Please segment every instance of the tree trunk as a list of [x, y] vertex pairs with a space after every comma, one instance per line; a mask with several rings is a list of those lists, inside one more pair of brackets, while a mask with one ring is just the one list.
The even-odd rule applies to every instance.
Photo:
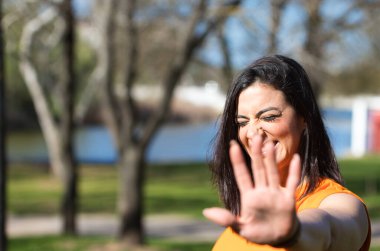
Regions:
[[[62, 92], [62, 113], [60, 119], [61, 124], [56, 123], [52, 112], [49, 106], [46, 93], [44, 92], [38, 77], [38, 73], [31, 59], [32, 45], [34, 38], [38, 31], [51, 22], [57, 17], [57, 11], [55, 6], [44, 9], [36, 18], [29, 21], [23, 29], [20, 41], [20, 60], [19, 67], [28, 89], [31, 95], [47, 147], [52, 168], [55, 175], [60, 178], [64, 187], [64, 193], [61, 204], [63, 220], [63, 232], [67, 234], [75, 234], [76, 230], [75, 221], [77, 193], [77, 179], [76, 168], [73, 157], [73, 113], [74, 91], [74, 65], [73, 61], [74, 55], [74, 30], [71, 28], [73, 20], [69, 21], [66, 28], [65, 39], [65, 46], [64, 65], [67, 72], [65, 75], [66, 79], [63, 81]], [[65, 8], [70, 12], [70, 6]]]
[[5, 56], [4, 49], [4, 40], [2, 16], [3, 12], [2, 11], [3, 2], [0, 0], [0, 122], [1, 120], [0, 127], [0, 251], [6, 251], [7, 249], [6, 221], [6, 209], [7, 211], [6, 198], [7, 165], [6, 156], [6, 127], [7, 123], [6, 119], [5, 98], [5, 74], [4, 60]]
[[271, 0], [271, 21], [269, 33], [268, 50], [268, 54], [274, 54], [278, 51], [278, 47], [277, 38], [279, 27], [280, 27], [282, 14], [285, 6], [288, 1], [286, 0]]
[[135, 145], [131, 145], [120, 154], [119, 164], [120, 176], [120, 186], [119, 193], [118, 208], [121, 218], [121, 223], [119, 233], [119, 237], [121, 240], [129, 245], [140, 245], [144, 243], [143, 215], [143, 192], [144, 170], [145, 163], [144, 162], [144, 150]]
[[307, 54], [305, 67], [308, 71], [311, 82], [312, 87], [317, 100], [320, 95], [324, 72], [321, 65], [323, 65], [322, 61], [323, 57], [324, 36], [322, 33], [323, 25], [320, 10], [322, 4], [322, 0], [316, 0], [312, 1], [305, 1], [305, 5], [308, 13], [308, 17], [306, 23], [306, 31], [307, 31], [305, 44], [304, 49]]
[[[143, 214], [143, 190], [146, 149], [168, 113], [175, 86], [180, 80], [195, 52], [201, 45], [206, 38], [219, 24], [223, 23], [226, 17], [235, 10], [237, 6], [222, 6], [215, 16], [207, 20], [207, 0], [200, 0], [183, 41], [180, 51], [165, 75], [164, 81], [162, 81], [164, 92], [163, 96], [158, 105], [156, 111], [147, 122], [141, 121], [137, 115], [136, 100], [131, 93], [137, 77], [138, 45], [138, 33], [136, 19], [136, 0], [131, 0], [127, 2], [124, 15], [126, 19], [126, 42], [127, 48], [125, 68], [117, 69], [118, 65], [111, 67], [117, 51], [112, 41], [114, 34], [113, 18], [108, 18], [107, 27], [102, 36], [108, 38], [103, 44], [107, 55], [98, 58], [103, 60], [105, 70], [103, 78], [105, 85], [102, 94], [105, 111], [105, 121], [114, 139], [118, 154], [118, 163], [120, 170], [120, 184], [118, 206], [121, 223], [118, 236], [123, 242], [129, 245], [140, 245], [144, 243]], [[115, 95], [113, 74], [117, 71], [123, 71], [125, 84], [122, 89], [122, 93], [118, 92], [119, 95]], [[200, 23], [205, 23], [205, 31], [195, 32]], [[113, 13], [112, 9], [104, 8], [105, 13]]]
[[19, 65], [20, 71], [30, 94], [35, 108], [42, 131], [43, 136], [46, 143], [48, 152], [52, 166], [52, 170], [55, 176], [63, 180], [65, 169], [60, 146], [60, 142], [59, 131], [56, 125], [49, 107], [48, 102], [40, 83], [37, 72], [31, 60], [31, 50], [34, 37], [39, 30], [57, 17], [57, 12], [54, 7], [49, 7], [40, 13], [40, 15], [28, 22], [23, 29], [20, 41], [20, 60]]
[[62, 203], [63, 233], [71, 235], [76, 235], [76, 227], [77, 203], [78, 194], [77, 189], [78, 178], [77, 171], [77, 167], [74, 155], [74, 107], [75, 85], [75, 73], [74, 69], [75, 61], [75, 53], [74, 49], [75, 43], [75, 22], [73, 13], [71, 0], [64, 0], [62, 7], [62, 11], [66, 24], [63, 40], [64, 46], [64, 63], [66, 74], [66, 79], [62, 83], [62, 106], [63, 104], [61, 125], [63, 157], [64, 165], [66, 170], [64, 180], [64, 193]]
[[233, 71], [231, 55], [231, 51], [229, 48], [229, 43], [224, 33], [224, 26], [222, 26], [217, 28], [217, 36], [221, 49], [224, 63], [222, 69], [224, 77], [224, 80], [222, 84], [222, 89], [226, 91], [228, 90], [231, 82], [232, 82], [233, 78]]

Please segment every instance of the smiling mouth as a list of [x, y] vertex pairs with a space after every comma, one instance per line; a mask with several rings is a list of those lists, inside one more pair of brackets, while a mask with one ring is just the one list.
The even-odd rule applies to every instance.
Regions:
[[279, 143], [280, 142], [276, 140], [274, 141], [273, 142], [275, 149], [276, 147]]
[[263, 145], [264, 145], [269, 142], [272, 142], [275, 148], [279, 142], [280, 141], [274, 140], [268, 140], [264, 142], [263, 141]]
[[[267, 140], [263, 142], [263, 147], [266, 143], [271, 142], [272, 142], [274, 146], [275, 150], [279, 144], [279, 141], [277, 140]], [[251, 148], [252, 146], [252, 141], [248, 141], [248, 147]]]

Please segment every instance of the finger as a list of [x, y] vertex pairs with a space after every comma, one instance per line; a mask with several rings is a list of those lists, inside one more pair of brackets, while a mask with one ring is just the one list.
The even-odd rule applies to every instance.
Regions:
[[253, 184], [252, 181], [251, 176], [248, 171], [241, 149], [239, 145], [236, 141], [231, 141], [230, 150], [230, 157], [233, 169], [233, 170], [237, 184], [240, 191], [241, 192], [248, 189], [253, 188]]
[[208, 208], [203, 210], [203, 215], [209, 220], [219, 225], [227, 227], [227, 226], [231, 226], [236, 225], [237, 220], [236, 216], [226, 209], [220, 208]]
[[277, 162], [276, 164], [275, 150], [273, 142], [268, 142], [264, 145], [263, 149], [264, 159], [264, 163], [266, 172], [266, 176], [268, 184], [271, 187], [277, 188], [280, 184], [280, 180], [278, 171]]
[[255, 187], [264, 186], [267, 184], [265, 169], [265, 165], [264, 164], [262, 150], [263, 144], [263, 140], [262, 136], [259, 135], [255, 135], [252, 141], [251, 151], [252, 153], [252, 168], [254, 179]]
[[298, 185], [299, 185], [301, 173], [301, 162], [300, 157], [298, 154], [294, 154], [289, 166], [289, 171], [286, 186], [287, 189], [293, 193], [295, 192]]

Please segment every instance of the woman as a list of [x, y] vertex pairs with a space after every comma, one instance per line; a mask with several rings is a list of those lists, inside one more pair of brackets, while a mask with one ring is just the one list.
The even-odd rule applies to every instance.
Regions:
[[257, 60], [238, 76], [228, 94], [226, 104], [216, 142], [212, 166], [213, 178], [219, 189], [221, 198], [226, 208], [210, 208], [204, 210], [204, 216], [216, 223], [227, 227], [214, 246], [213, 251], [236, 250], [240, 251], [269, 250], [345, 250], [369, 250], [371, 232], [367, 210], [362, 200], [342, 185], [343, 181], [316, 102], [307, 74], [297, 62], [284, 56], [269, 56]]

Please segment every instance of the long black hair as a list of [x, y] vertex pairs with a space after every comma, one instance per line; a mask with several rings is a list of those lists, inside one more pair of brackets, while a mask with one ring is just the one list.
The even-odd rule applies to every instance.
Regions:
[[[233, 172], [229, 156], [229, 145], [231, 140], [238, 140], [238, 126], [236, 121], [238, 98], [242, 91], [257, 81], [261, 83], [269, 85], [278, 90], [282, 91], [287, 101], [295, 110], [299, 116], [303, 117], [306, 124], [306, 128], [301, 137], [299, 148], [299, 152], [302, 162], [302, 173], [301, 182], [307, 180], [307, 188], [303, 195], [304, 196], [313, 191], [318, 184], [321, 178], [330, 178], [341, 184], [343, 183], [336, 158], [323, 123], [322, 117], [310, 84], [310, 81], [303, 67], [294, 60], [284, 56], [277, 55], [260, 58], [250, 65], [237, 76], [228, 92], [224, 110], [220, 123], [220, 126], [214, 142], [214, 150], [210, 165], [214, 182], [218, 188], [222, 201], [227, 209], [231, 210], [235, 214], [239, 214], [240, 210], [240, 196]], [[247, 166], [250, 167], [250, 158], [244, 150]]]

